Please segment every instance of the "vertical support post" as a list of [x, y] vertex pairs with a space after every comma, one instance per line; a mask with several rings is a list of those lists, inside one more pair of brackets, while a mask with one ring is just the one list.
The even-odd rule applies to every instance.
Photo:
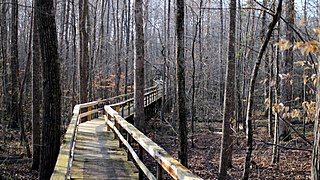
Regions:
[[[123, 146], [123, 144], [120, 138], [118, 138], [119, 144], [119, 148], [122, 148]], [[121, 135], [122, 133], [121, 134], [122, 129], [119, 123], [117, 125], [119, 126], [117, 127]]]
[[[91, 121], [92, 117], [92, 115], [88, 115], [87, 118], [88, 121]], [[92, 110], [92, 106], [89, 106], [87, 109], [88, 113], [89, 112]]]
[[[117, 129], [118, 129], [118, 123], [116, 119], [114, 117], [114, 124]], [[114, 137], [115, 141], [117, 139], [119, 139], [116, 133], [114, 133]]]
[[[139, 143], [139, 158], [141, 161], [141, 162], [145, 161], [143, 159], [143, 149], [141, 145]], [[143, 174], [144, 174], [141, 168], [139, 168], [139, 180], [142, 180], [143, 178]]]
[[132, 101], [128, 101], [128, 116], [130, 116], [130, 102]]
[[117, 110], [115, 111], [119, 113], [120, 111], [120, 106], [118, 104], [115, 109]]
[[153, 93], [152, 94], [152, 102], [154, 102], [155, 98], [155, 96], [156, 92], [155, 92]]
[[[131, 146], [131, 140], [130, 135], [127, 131], [126, 135], [126, 139], [129, 145]], [[128, 149], [127, 156], [127, 161], [131, 161], [132, 157]]]
[[157, 179], [159, 180], [163, 180], [164, 179], [163, 174], [163, 169], [160, 164], [157, 163]]
[[[111, 117], [109, 115], [106, 111], [106, 116], [107, 120], [111, 120], [109, 118]], [[108, 124], [107, 123], [106, 121], [107, 131], [110, 131], [110, 128]]]
[[125, 118], [124, 115], [124, 111], [125, 105], [123, 104], [124, 105], [120, 105], [122, 106], [121, 111], [121, 115], [124, 119]]

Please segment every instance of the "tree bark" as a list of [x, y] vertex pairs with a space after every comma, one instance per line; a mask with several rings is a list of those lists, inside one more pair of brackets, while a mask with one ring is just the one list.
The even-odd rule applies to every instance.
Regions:
[[[311, 179], [314, 180], [319, 180], [320, 178], [320, 82], [320, 63], [318, 63], [317, 74], [318, 74], [317, 79], [317, 84], [316, 89], [317, 87], [316, 100], [316, 110], [317, 108], [316, 114], [314, 132], [314, 145], [312, 155], [311, 175]], [[319, 42], [320, 40], [320, 35], [319, 37]], [[319, 24], [320, 26], [320, 21]]]
[[135, 3], [135, 30], [136, 36], [135, 43], [135, 47], [134, 70], [134, 105], [135, 109], [134, 116], [134, 123], [135, 125], [140, 131], [145, 132], [145, 124], [144, 103], [144, 58], [145, 54], [144, 45], [144, 31], [143, 10], [143, 0], [136, 0]]
[[80, 0], [79, 3], [79, 14], [80, 18], [79, 19], [80, 39], [80, 102], [83, 103], [88, 102], [88, 72], [89, 64], [88, 45], [88, 34], [86, 29], [88, 12], [88, 0]]
[[41, 56], [42, 60], [43, 74], [43, 83], [44, 107], [42, 127], [42, 136], [41, 151], [40, 164], [39, 179], [49, 179], [53, 171], [57, 157], [59, 153], [60, 146], [60, 142], [61, 104], [60, 75], [60, 67], [58, 55], [58, 46], [54, 8], [53, 0], [37, 0], [37, 5], [39, 2], [39, 21]]
[[176, 38], [177, 42], [176, 73], [176, 87], [177, 109], [177, 115], [179, 130], [178, 134], [179, 150], [178, 154], [181, 164], [187, 167], [188, 163], [187, 144], [187, 127], [186, 110], [185, 103], [186, 99], [185, 86], [185, 63], [184, 54], [185, 50], [184, 35], [185, 30], [184, 29], [184, 22], [185, 18], [184, 14], [185, 0], [176, 0]]
[[11, 72], [11, 94], [12, 92], [11, 101], [11, 117], [9, 127], [13, 128], [17, 128], [18, 116], [18, 108], [19, 110], [18, 99], [19, 87], [18, 82], [19, 72], [18, 51], [18, 18], [19, 20], [18, 13], [18, 1], [16, 0], [12, 0], [11, 3], [12, 8], [11, 11], [11, 62], [10, 66]]
[[[292, 104], [292, 82], [293, 60], [293, 52], [291, 48], [290, 49], [285, 51], [284, 53], [284, 57], [283, 57], [281, 70], [282, 70], [281, 74], [285, 74], [289, 78], [281, 78], [281, 102], [285, 105], [283, 106], [289, 107], [289, 112], [290, 112]], [[294, 7], [294, 0], [286, 0], [286, 12], [285, 14], [287, 22], [286, 29], [286, 39], [290, 41], [290, 42], [294, 42], [293, 31], [291, 27], [294, 26], [294, 20], [295, 16]], [[279, 136], [280, 140], [289, 140], [290, 138], [289, 130], [287, 126], [283, 121], [279, 121]]]
[[196, 114], [195, 98], [196, 90], [195, 83], [196, 71], [195, 54], [195, 47], [196, 39], [198, 31], [198, 28], [200, 24], [199, 19], [198, 17], [195, 27], [195, 32], [193, 38], [191, 50], [192, 66], [192, 89], [191, 106], [191, 139], [192, 147], [194, 147], [194, 122]]
[[[272, 159], [272, 163], [276, 163], [279, 162], [279, 153], [277, 145], [278, 145], [279, 141], [279, 120], [278, 113], [276, 113], [274, 117], [275, 117], [274, 124], [274, 139], [273, 144], [274, 142], [275, 146], [273, 146]], [[278, 87], [279, 81], [279, 47], [277, 47], [276, 50], [275, 65], [274, 63], [275, 69], [275, 79], [274, 79], [276, 83], [275, 84], [274, 90], [275, 98], [275, 104], [278, 104], [279, 91]], [[277, 40], [279, 41], [279, 30], [278, 30], [277, 36]], [[278, 23], [278, 29], [279, 29], [280, 29], [280, 23]]]
[[33, 8], [34, 6], [33, 13], [34, 13], [33, 18], [33, 24], [34, 22], [33, 31], [33, 50], [32, 73], [32, 148], [32, 169], [35, 170], [39, 170], [40, 156], [40, 117], [41, 119], [40, 113], [41, 101], [42, 97], [41, 86], [40, 81], [41, 83], [41, 66], [40, 44], [39, 31], [39, 15], [38, 11], [39, 5], [37, 0], [33, 0]]
[[230, 0], [229, 8], [230, 8], [229, 24], [228, 47], [228, 58], [226, 72], [225, 85], [224, 96], [223, 117], [222, 134], [221, 145], [220, 158], [219, 171], [219, 175], [218, 179], [227, 179], [228, 177], [227, 171], [232, 165], [232, 138], [231, 136], [232, 132], [230, 127], [233, 120], [235, 120], [234, 112], [235, 108], [234, 109], [235, 95], [235, 47], [236, 25], [236, 0]]
[[4, 107], [3, 114], [3, 120], [7, 119], [9, 117], [10, 113], [10, 105], [9, 88], [9, 84], [8, 65], [8, 59], [7, 45], [8, 39], [7, 34], [8, 36], [7, 29], [7, 6], [4, 2], [0, 7], [1, 7], [1, 23], [0, 21], [1, 30], [0, 28], [1, 34], [1, 56], [3, 60], [2, 67], [2, 73], [3, 77], [2, 81], [3, 101], [3, 109]]
[[[224, 39], [223, 41], [224, 35], [224, 24], [223, 15], [224, 17], [223, 8], [223, 0], [220, 0], [219, 4], [220, 8], [220, 24], [219, 41], [219, 64], [220, 62], [219, 71], [220, 69], [219, 77], [219, 98], [220, 106], [223, 107], [224, 99], [224, 82], [223, 78], [224, 72], [223, 55], [223, 51]], [[223, 110], [222, 108], [221, 110]]]

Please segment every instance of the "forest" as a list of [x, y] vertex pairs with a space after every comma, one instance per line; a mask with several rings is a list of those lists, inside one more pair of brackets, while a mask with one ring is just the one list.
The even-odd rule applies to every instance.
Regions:
[[[0, 179], [51, 179], [60, 153], [73, 121], [76, 107], [86, 106], [79, 110], [78, 122], [83, 123], [84, 114], [92, 112], [108, 116], [107, 108], [91, 109], [86, 103], [101, 102], [114, 97], [123, 97], [122, 101], [129, 102], [127, 109], [129, 115], [131, 98], [135, 108], [132, 123], [135, 127], [176, 159], [194, 175], [202, 179], [320, 179], [320, 75], [320, 0], [0, 0]], [[146, 113], [144, 94], [151, 94], [155, 82], [159, 82], [163, 92], [159, 110], [152, 117]], [[157, 175], [159, 166], [152, 164], [149, 156], [142, 160], [159, 179], [172, 179], [169, 172], [162, 177]], [[131, 150], [141, 153], [140, 145]], [[127, 142], [131, 142], [127, 132]], [[139, 173], [144, 168], [138, 167]]]

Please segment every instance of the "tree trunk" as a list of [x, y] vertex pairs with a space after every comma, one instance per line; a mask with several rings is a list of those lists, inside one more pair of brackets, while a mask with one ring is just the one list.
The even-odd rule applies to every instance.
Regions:
[[2, 88], [3, 94], [3, 103], [4, 107], [3, 119], [5, 120], [9, 117], [10, 113], [10, 105], [9, 85], [8, 64], [7, 66], [8, 62], [7, 45], [8, 40], [7, 37], [7, 8], [8, 6], [4, 3], [0, 6], [1, 8], [1, 21], [0, 23], [1, 29], [0, 28], [1, 33], [1, 56], [3, 60], [2, 74], [3, 76]]
[[235, 119], [234, 115], [235, 89], [235, 47], [236, 25], [236, 0], [230, 0], [229, 8], [230, 8], [229, 24], [228, 57], [226, 72], [225, 85], [224, 96], [223, 117], [222, 134], [221, 145], [220, 158], [219, 171], [219, 175], [218, 179], [227, 179], [228, 177], [227, 171], [232, 165], [232, 139], [231, 134], [232, 132], [230, 127], [231, 121]]
[[[317, 77], [317, 84], [316, 89], [317, 87], [316, 102], [316, 110], [317, 108], [316, 114], [314, 132], [314, 144], [312, 156], [311, 175], [311, 179], [314, 180], [319, 180], [320, 178], [320, 110], [319, 112], [320, 106], [320, 75], [319, 77], [320, 71], [320, 63], [318, 63], [318, 67], [317, 72], [318, 76]], [[319, 42], [320, 40], [320, 35], [319, 37]], [[319, 24], [320, 26], [320, 21]]]
[[[284, 57], [283, 57], [281, 70], [282, 70], [281, 74], [285, 74], [287, 78], [281, 78], [281, 102], [285, 105], [283, 106], [289, 107], [289, 113], [291, 109], [292, 99], [292, 82], [293, 60], [293, 53], [292, 49], [291, 49], [284, 51]], [[294, 8], [294, 0], [286, 0], [286, 14], [285, 14], [287, 22], [286, 29], [286, 39], [290, 41], [290, 42], [294, 42], [293, 31], [291, 27], [294, 26], [294, 19], [295, 15]], [[286, 125], [284, 121], [279, 121], [279, 136], [280, 140], [284, 140], [286, 141], [290, 139], [289, 129], [287, 125]]]
[[23, 109], [23, 105], [24, 97], [28, 95], [26, 94], [28, 93], [24, 94], [25, 87], [24, 86], [28, 83], [26, 83], [28, 75], [30, 70], [31, 62], [31, 50], [33, 26], [33, 20], [31, 23], [30, 33], [29, 31], [28, 49], [27, 60], [24, 73], [21, 84], [20, 83], [19, 90], [19, 101], [18, 105], [19, 109], [17, 110], [19, 122], [20, 131], [20, 135], [21, 145], [22, 143], [26, 150], [26, 154], [28, 158], [31, 158], [31, 154], [29, 144], [27, 138], [26, 139], [25, 125]]
[[39, 14], [38, 9], [39, 5], [37, 0], [34, 0], [33, 3], [34, 8], [33, 11], [34, 15], [33, 16], [33, 24], [34, 22], [33, 31], [33, 51], [32, 74], [32, 148], [32, 169], [35, 170], [39, 170], [40, 156], [40, 111], [42, 95], [40, 81], [41, 83], [41, 66], [40, 68], [41, 62], [40, 48], [39, 27]]
[[80, 103], [83, 103], [88, 102], [88, 72], [89, 64], [88, 45], [88, 34], [86, 29], [88, 12], [88, 0], [80, 0], [79, 3], [79, 13], [80, 17], [79, 19], [80, 39]]
[[[219, 4], [220, 8], [220, 24], [219, 41], [219, 62], [220, 64], [219, 68], [220, 72], [219, 75], [219, 97], [220, 107], [223, 107], [224, 99], [224, 82], [223, 78], [224, 72], [223, 55], [224, 35], [224, 28], [223, 15], [224, 17], [223, 8], [223, 0], [220, 0]], [[223, 110], [222, 108], [221, 110]]]
[[[276, 163], [279, 162], [279, 153], [277, 145], [278, 145], [279, 141], [279, 120], [278, 113], [275, 113], [274, 128], [274, 139], [273, 143], [275, 144], [273, 147], [272, 159], [272, 163]], [[278, 46], [276, 50], [275, 67], [275, 79], [274, 79], [276, 83], [275, 84], [274, 90], [275, 98], [275, 104], [278, 104], [279, 91], [278, 87], [279, 81], [279, 48]], [[280, 23], [278, 23], [278, 29], [277, 38], [278, 42], [280, 40], [279, 37]]]
[[73, 48], [72, 68], [73, 69], [72, 78], [72, 109], [75, 105], [81, 99], [77, 99], [76, 97], [78, 92], [76, 87], [78, 87], [77, 85], [78, 81], [77, 74], [77, 49], [76, 40], [77, 36], [76, 29], [76, 23], [75, 6], [75, 0], [73, 0], [71, 1], [72, 5], [72, 11], [71, 9], [72, 15], [72, 28]]
[[140, 131], [145, 132], [145, 125], [144, 104], [144, 58], [145, 54], [144, 47], [144, 34], [143, 7], [143, 0], [136, 0], [135, 3], [135, 30], [136, 36], [135, 43], [135, 47], [136, 53], [135, 51], [134, 68], [134, 105], [135, 109], [134, 116], [134, 123], [135, 125]]
[[195, 47], [196, 39], [198, 31], [198, 27], [200, 24], [199, 20], [198, 18], [195, 27], [195, 32], [193, 38], [191, 51], [192, 65], [192, 89], [191, 106], [191, 139], [192, 147], [194, 147], [194, 122], [196, 114], [195, 98], [196, 90], [195, 83], [196, 71], [195, 54]]
[[176, 34], [177, 46], [176, 69], [176, 87], [177, 109], [177, 116], [179, 129], [178, 136], [179, 146], [179, 150], [178, 154], [181, 164], [187, 167], [188, 163], [187, 144], [187, 127], [186, 110], [185, 103], [186, 99], [185, 86], [185, 63], [184, 54], [185, 50], [184, 45], [185, 47], [184, 38], [184, 18], [185, 20], [184, 14], [185, 0], [176, 0]]
[[60, 67], [58, 55], [58, 46], [54, 11], [54, 7], [53, 0], [40, 0], [35, 4], [39, 4], [39, 23], [40, 39], [41, 55], [43, 70], [43, 83], [44, 107], [42, 127], [42, 140], [41, 147], [40, 168], [39, 179], [49, 179], [53, 171], [57, 157], [59, 153], [60, 145], [60, 141], [61, 103], [60, 76]]
[[18, 1], [16, 0], [12, 0], [11, 3], [12, 6], [11, 13], [11, 62], [10, 66], [11, 70], [11, 94], [12, 92], [11, 101], [11, 117], [9, 127], [13, 128], [17, 128], [18, 116], [18, 108], [19, 110], [18, 99], [19, 87], [18, 82], [19, 72], [18, 51], [18, 18], [19, 20], [18, 13]]
[[266, 49], [272, 34], [274, 28], [281, 16], [282, 8], [282, 0], [279, 0], [279, 5], [278, 3], [277, 11], [273, 18], [272, 22], [269, 24], [267, 33], [264, 41], [261, 47], [251, 75], [248, 98], [247, 112], [246, 121], [246, 136], [247, 142], [246, 157], [244, 166], [243, 179], [249, 179], [250, 167], [252, 150], [253, 138], [252, 121], [252, 117], [254, 98], [253, 99], [254, 93], [256, 80], [258, 73], [260, 64], [264, 53]]

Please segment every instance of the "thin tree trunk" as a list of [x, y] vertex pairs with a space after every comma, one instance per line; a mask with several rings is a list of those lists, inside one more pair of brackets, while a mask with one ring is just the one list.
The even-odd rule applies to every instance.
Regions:
[[179, 149], [178, 156], [181, 164], [187, 167], [188, 166], [187, 141], [187, 127], [186, 110], [185, 103], [186, 99], [185, 86], [185, 62], [184, 55], [185, 51], [184, 34], [185, 30], [184, 29], [184, 22], [185, 18], [184, 14], [185, 2], [184, 0], [176, 0], [176, 29], [177, 51], [176, 56], [177, 54], [176, 61], [176, 87], [177, 109], [177, 115], [179, 131], [178, 134]]
[[[223, 78], [224, 72], [223, 55], [224, 42], [223, 37], [224, 39], [224, 23], [223, 19], [224, 15], [223, 10], [223, 0], [220, 0], [219, 4], [220, 8], [220, 24], [219, 41], [219, 61], [220, 65], [219, 66], [220, 73], [219, 74], [219, 98], [220, 102], [219, 106], [223, 108], [224, 98], [224, 82]], [[221, 111], [223, 110], [222, 108]]]
[[273, 116], [272, 112], [273, 98], [272, 84], [273, 74], [273, 66], [274, 60], [273, 62], [274, 57], [274, 53], [273, 52], [274, 48], [272, 46], [271, 49], [271, 55], [267, 60], [269, 61], [268, 66], [269, 74], [268, 76], [269, 80], [268, 86], [269, 84], [268, 91], [268, 96], [269, 100], [268, 105], [268, 131], [269, 137], [273, 137], [273, 127], [272, 129], [273, 123]]
[[[317, 79], [317, 84], [316, 89], [317, 87], [316, 102], [316, 107], [317, 111], [315, 120], [314, 135], [314, 145], [312, 155], [311, 174], [311, 179], [314, 180], [319, 180], [320, 178], [320, 114], [319, 110], [320, 106], [320, 75], [319, 77], [320, 71], [320, 63], [318, 63], [317, 74], [318, 74]], [[320, 42], [320, 35], [318, 39]], [[319, 24], [320, 26], [320, 22], [319, 20]]]
[[220, 158], [219, 171], [219, 175], [218, 179], [222, 180], [229, 178], [227, 173], [228, 169], [232, 167], [232, 136], [231, 138], [232, 132], [230, 127], [231, 121], [235, 118], [234, 115], [235, 90], [235, 48], [236, 26], [236, 0], [230, 0], [229, 8], [230, 8], [229, 20], [228, 51], [228, 59], [227, 63], [225, 83], [224, 96], [223, 117], [222, 132], [221, 145]]
[[83, 103], [88, 102], [88, 72], [89, 64], [88, 45], [88, 34], [86, 28], [87, 24], [88, 8], [88, 0], [80, 0], [79, 5], [80, 23], [79, 21], [80, 37], [80, 102]]
[[33, 56], [32, 67], [32, 159], [32, 169], [35, 170], [39, 170], [40, 158], [40, 121], [41, 115], [40, 117], [41, 98], [42, 100], [41, 86], [40, 81], [41, 83], [41, 66], [40, 68], [41, 60], [40, 50], [39, 25], [39, 15], [38, 10], [39, 4], [37, 4], [38, 0], [34, 0], [33, 3], [34, 8], [33, 11], [34, 15], [33, 16], [33, 53], [32, 58]]
[[253, 139], [252, 122], [252, 116], [254, 99], [253, 96], [254, 96], [255, 84], [259, 69], [260, 64], [264, 53], [266, 49], [272, 34], [274, 28], [281, 16], [282, 8], [282, 0], [279, 0], [279, 2], [276, 13], [273, 17], [273, 21], [269, 24], [267, 33], [264, 41], [261, 47], [251, 75], [248, 98], [247, 114], [246, 119], [246, 136], [247, 142], [246, 157], [244, 165], [243, 179], [249, 179], [250, 167], [251, 158], [252, 150]]
[[77, 99], [76, 101], [77, 91], [76, 87], [77, 81], [77, 53], [76, 36], [76, 23], [75, 6], [75, 2], [76, 1], [72, 0], [72, 20], [72, 26], [73, 46], [72, 66], [73, 71], [72, 76], [72, 109], [78, 101]]
[[[291, 111], [292, 103], [292, 86], [291, 82], [293, 81], [292, 77], [293, 67], [293, 53], [292, 49], [289, 49], [284, 52], [281, 69], [281, 74], [285, 74], [288, 78], [285, 79], [281, 78], [281, 102], [285, 105], [283, 106], [289, 107], [289, 112]], [[286, 29], [286, 39], [290, 41], [290, 42], [294, 42], [293, 31], [291, 27], [294, 25], [295, 12], [294, 11], [294, 0], [286, 0], [286, 12], [285, 14], [287, 22]], [[283, 121], [279, 121], [279, 136], [280, 140], [288, 140], [291, 138], [289, 132], [289, 130], [287, 126]]]
[[135, 109], [134, 116], [134, 123], [135, 125], [140, 131], [145, 132], [145, 124], [144, 103], [144, 58], [145, 54], [144, 47], [144, 29], [143, 24], [144, 26], [143, 15], [143, 0], [136, 0], [135, 3], [135, 31], [136, 35], [135, 44], [135, 49], [134, 70], [134, 105]]
[[[279, 162], [279, 153], [277, 145], [278, 145], [279, 141], [279, 120], [278, 113], [275, 113], [274, 130], [274, 143], [272, 157], [272, 163], [276, 163]], [[275, 85], [274, 89], [275, 97], [275, 104], [278, 104], [279, 90], [279, 69], [279, 47], [277, 47], [276, 50], [275, 67]], [[278, 42], [280, 40], [279, 35], [280, 23], [278, 23], [278, 29], [277, 38]]]
[[195, 44], [198, 31], [198, 27], [200, 23], [199, 24], [199, 19], [197, 19], [197, 22], [195, 26], [195, 31], [192, 44], [191, 56], [192, 58], [192, 91], [191, 114], [191, 137], [192, 147], [194, 147], [194, 120], [196, 115], [195, 98], [195, 89], [196, 91], [195, 84], [196, 69], [195, 58]]
[[11, 94], [12, 92], [11, 101], [11, 118], [10, 122], [9, 127], [13, 128], [17, 128], [18, 116], [18, 108], [19, 110], [18, 97], [19, 89], [18, 82], [19, 72], [18, 51], [18, 18], [19, 20], [18, 13], [18, 1], [16, 0], [12, 0], [11, 3], [12, 8], [11, 11], [11, 62], [10, 66], [11, 70]]
[[26, 137], [25, 129], [24, 125], [25, 125], [23, 109], [23, 97], [28, 95], [24, 95], [24, 86], [26, 85], [27, 77], [29, 73], [31, 64], [31, 50], [33, 26], [33, 20], [31, 23], [30, 33], [29, 37], [28, 50], [27, 61], [23, 78], [20, 86], [19, 93], [19, 101], [18, 108], [19, 106], [18, 113], [19, 122], [20, 132], [20, 137], [21, 143], [25, 146], [26, 152], [28, 158], [31, 158], [31, 154], [29, 144]]
[[127, 12], [126, 19], [126, 49], [125, 66], [125, 75], [124, 90], [125, 92], [123, 93], [127, 94], [128, 92], [128, 65], [130, 57], [130, 31], [131, 13], [131, 0], [128, 0], [128, 5], [125, 0], [124, 0], [125, 8]]

